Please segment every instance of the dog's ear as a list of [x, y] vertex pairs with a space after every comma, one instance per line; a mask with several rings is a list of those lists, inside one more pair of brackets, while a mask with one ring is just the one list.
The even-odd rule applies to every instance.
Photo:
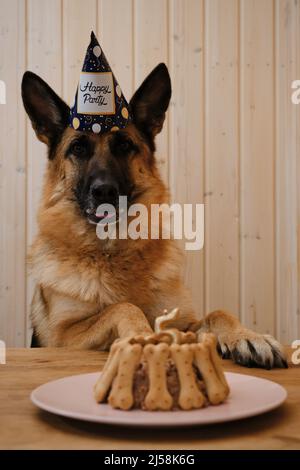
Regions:
[[150, 73], [133, 96], [130, 102], [130, 106], [134, 123], [140, 130], [153, 139], [162, 129], [166, 113], [171, 96], [171, 82], [168, 70], [165, 64], [161, 63]]
[[55, 144], [68, 124], [68, 119], [70, 110], [66, 103], [51, 89], [47, 83], [34, 73], [28, 71], [23, 75], [22, 86], [22, 96], [25, 109], [32, 123], [33, 128], [37, 136], [40, 140], [48, 145], [50, 150]]

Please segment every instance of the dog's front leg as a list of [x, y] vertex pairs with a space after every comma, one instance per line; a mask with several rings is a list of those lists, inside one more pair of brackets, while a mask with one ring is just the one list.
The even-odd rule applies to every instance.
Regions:
[[200, 336], [202, 332], [213, 332], [217, 337], [219, 348], [223, 358], [231, 358], [237, 363], [249, 367], [260, 367], [268, 369], [275, 367], [287, 367], [287, 363], [285, 355], [281, 346], [271, 335], [263, 335], [243, 327], [237, 318], [229, 313], [222, 311], [214, 311], [206, 316], [199, 324], [194, 324], [193, 330], [198, 329]]
[[118, 338], [125, 338], [135, 336], [152, 334], [153, 330], [141, 309], [134, 305], [126, 302], [110, 305], [100, 313], [78, 319], [78, 312], [68, 313], [68, 318], [64, 318], [64, 312], [60, 312], [60, 320], [52, 323], [51, 332], [49, 342], [49, 346], [69, 346], [84, 349], [99, 349], [103, 350], [108, 349], [114, 340]]

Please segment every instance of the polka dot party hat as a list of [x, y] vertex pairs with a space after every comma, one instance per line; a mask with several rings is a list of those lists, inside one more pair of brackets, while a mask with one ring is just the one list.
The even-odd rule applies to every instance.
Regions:
[[129, 106], [103, 52], [93, 31], [91, 34], [91, 40], [87, 50], [79, 81], [74, 104], [70, 111], [70, 126], [77, 130], [88, 131], [98, 134], [102, 134], [111, 130], [117, 130], [125, 127], [131, 119], [129, 111]]

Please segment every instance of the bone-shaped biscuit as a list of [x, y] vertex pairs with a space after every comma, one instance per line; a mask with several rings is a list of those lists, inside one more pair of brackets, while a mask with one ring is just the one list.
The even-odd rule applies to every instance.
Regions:
[[133, 395], [132, 391], [133, 385], [133, 379], [135, 371], [140, 361], [142, 350], [142, 346], [139, 344], [127, 344], [120, 350], [121, 354], [119, 360], [118, 372], [116, 377], [113, 382], [110, 394], [109, 393], [108, 402], [112, 407], [127, 410], [131, 408], [133, 404]]
[[[125, 340], [121, 341], [116, 340], [112, 345], [110, 351], [107, 361], [105, 364], [100, 377], [98, 379], [94, 387], [94, 395], [97, 402], [101, 402], [104, 401], [110, 388], [114, 378], [116, 376], [119, 365], [120, 355], [125, 344]], [[126, 339], [126, 344], [128, 341]]]
[[229, 387], [225, 377], [220, 357], [218, 354], [217, 349], [217, 339], [215, 335], [211, 333], [205, 333], [203, 336], [203, 343], [207, 345], [209, 349], [211, 359], [218, 377], [227, 392], [227, 396], [229, 393]]
[[137, 343], [142, 345], [143, 346], [149, 344], [158, 344], [162, 342], [169, 344], [171, 344], [173, 340], [173, 338], [171, 334], [167, 331], [165, 333], [164, 331], [160, 333], [155, 333], [151, 335], [145, 336], [139, 335], [134, 337], [130, 339], [130, 343], [133, 344]]
[[175, 329], [169, 329], [165, 332], [171, 335], [173, 340], [172, 342], [178, 344], [196, 343], [196, 334], [192, 332], [186, 332], [178, 331], [180, 330], [173, 328]]
[[149, 374], [149, 390], [145, 398], [145, 407], [149, 410], [167, 410], [171, 409], [173, 403], [173, 399], [167, 388], [166, 371], [166, 362], [169, 356], [169, 346], [163, 342], [157, 345], [153, 345], [149, 344], [144, 347], [144, 356], [148, 364]]
[[195, 374], [193, 368], [194, 353], [191, 345], [187, 344], [184, 344], [180, 346], [176, 344], [172, 344], [170, 348], [173, 360], [176, 366], [178, 373], [180, 385], [180, 390], [178, 402], [182, 409], [187, 410], [194, 408], [201, 408], [204, 404], [205, 400], [204, 396], [197, 386]]
[[220, 380], [219, 376], [212, 358], [210, 352], [211, 347], [205, 343], [200, 343], [192, 345], [194, 352], [195, 362], [202, 376], [203, 380], [205, 384], [208, 397], [211, 404], [216, 405], [224, 401], [228, 394], [229, 390], [227, 384], [225, 386], [222, 380]]

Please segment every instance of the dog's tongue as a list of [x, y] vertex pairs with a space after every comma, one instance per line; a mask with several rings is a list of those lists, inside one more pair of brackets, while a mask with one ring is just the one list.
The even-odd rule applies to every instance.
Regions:
[[96, 217], [100, 219], [112, 219], [110, 218], [115, 217], [115, 213], [114, 211], [110, 212], [106, 211], [96, 211]]

